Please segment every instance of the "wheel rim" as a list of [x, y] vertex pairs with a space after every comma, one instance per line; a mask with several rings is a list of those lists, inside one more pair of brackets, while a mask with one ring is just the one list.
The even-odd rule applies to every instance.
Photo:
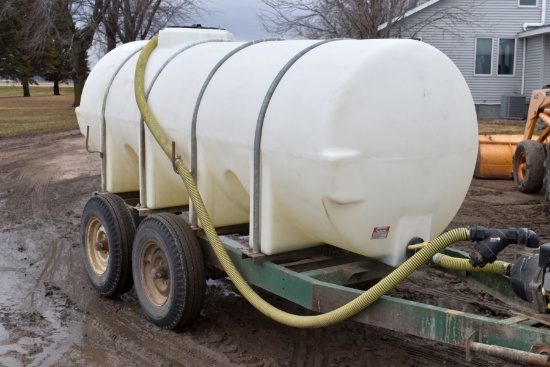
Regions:
[[144, 247], [141, 253], [141, 264], [142, 264], [140, 277], [144, 292], [151, 303], [158, 307], [164, 305], [168, 299], [170, 291], [170, 271], [164, 251], [155, 242], [149, 242]]
[[524, 179], [527, 167], [525, 156], [525, 152], [521, 152], [518, 157], [517, 164], [518, 168], [517, 172], [519, 181], [523, 181]]
[[89, 222], [87, 228], [86, 242], [85, 246], [86, 246], [87, 257], [90, 265], [94, 273], [98, 275], [101, 275], [105, 273], [108, 267], [109, 261], [109, 246], [107, 234], [101, 221], [97, 218], [92, 218]]

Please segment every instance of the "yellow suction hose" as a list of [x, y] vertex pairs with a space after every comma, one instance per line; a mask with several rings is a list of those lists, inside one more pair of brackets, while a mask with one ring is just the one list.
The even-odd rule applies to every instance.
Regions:
[[483, 267], [474, 267], [469, 263], [468, 259], [462, 259], [453, 257], [438, 253], [434, 255], [433, 260], [432, 258], [434, 264], [442, 267], [447, 269], [471, 272], [481, 272], [498, 274], [508, 276], [511, 264], [506, 262], [500, 261], [494, 261], [493, 263], [487, 264]]
[[[183, 180], [211, 246], [225, 271], [241, 294], [257, 309], [266, 316], [276, 321], [289, 326], [304, 328], [315, 328], [331, 325], [352, 317], [372, 304], [432, 258], [437, 253], [455, 242], [468, 240], [467, 228], [454, 229], [436, 238], [375, 285], [352, 301], [328, 313], [311, 316], [303, 316], [291, 314], [278, 309], [268, 303], [256, 294], [239, 272], [231, 260], [219, 238], [207, 212], [200, 194], [189, 170], [182, 160], [177, 160], [176, 165], [177, 171]], [[158, 40], [155, 36], [142, 50], [137, 64], [135, 78], [135, 93], [138, 106], [149, 129], [167, 156], [171, 157], [171, 144], [167, 139], [148, 106], [145, 96], [144, 76], [147, 61], [150, 55], [157, 45]]]

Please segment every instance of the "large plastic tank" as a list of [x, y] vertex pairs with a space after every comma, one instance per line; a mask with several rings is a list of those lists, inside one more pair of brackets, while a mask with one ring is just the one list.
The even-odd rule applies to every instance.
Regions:
[[[302, 56], [288, 70], [273, 93], [265, 117], [261, 142], [260, 241], [262, 253], [271, 254], [327, 243], [395, 265], [404, 261], [406, 245], [412, 237], [433, 238], [442, 232], [457, 212], [469, 187], [477, 152], [477, 119], [470, 91], [457, 67], [440, 51], [418, 40], [340, 40], [320, 45]], [[279, 72], [294, 56], [318, 41], [264, 41], [243, 49], [223, 63], [206, 88], [198, 111], [197, 130], [198, 186], [215, 226], [223, 226], [250, 222], [253, 196], [253, 149], [258, 116], [267, 91]], [[137, 55], [127, 57], [144, 46], [144, 41], [120, 46], [100, 60], [89, 76], [77, 114], [82, 133], [90, 126], [90, 143], [95, 150], [100, 148], [103, 102], [105, 95], [106, 147], [106, 190], [116, 193], [140, 190], [139, 169], [140, 115], [134, 98], [133, 85]], [[213, 67], [227, 54], [244, 43], [240, 42], [210, 42], [188, 47], [197, 38], [231, 39], [229, 33], [217, 31], [189, 35], [185, 29], [166, 29], [160, 33], [158, 46], [149, 60], [145, 76], [147, 89], [158, 70], [162, 69], [151, 90], [148, 100], [153, 113], [185, 162], [190, 165], [191, 122], [198, 95]], [[185, 204], [189, 201], [184, 187], [150, 134], [145, 131], [145, 180], [147, 191], [146, 207], [157, 209]]]

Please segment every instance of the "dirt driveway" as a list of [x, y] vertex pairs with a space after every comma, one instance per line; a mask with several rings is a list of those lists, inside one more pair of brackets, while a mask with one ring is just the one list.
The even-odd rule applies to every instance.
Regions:
[[[88, 282], [82, 265], [79, 241], [79, 227], [81, 210], [92, 192], [98, 189], [100, 167], [98, 157], [85, 153], [83, 137], [76, 131], [0, 140], [0, 366], [311, 366], [512, 366], [497, 359], [481, 357], [468, 364], [461, 349], [351, 322], [316, 330], [298, 330], [279, 325], [262, 316], [237, 295], [228, 281], [210, 281], [207, 290], [206, 305], [197, 323], [190, 329], [180, 333], [161, 330], [146, 321], [133, 291], [119, 298], [107, 299], [98, 296]], [[526, 195], [516, 192], [512, 181], [482, 181], [473, 179], [466, 201], [450, 227], [477, 225], [496, 227], [527, 227], [536, 231], [544, 242], [550, 241], [550, 216], [541, 194]], [[449, 288], [446, 280], [429, 271], [420, 271], [396, 291], [416, 299], [430, 299], [432, 303], [445, 307], [452, 305], [459, 310], [503, 313], [501, 305], [481, 293], [456, 280]], [[267, 295], [270, 301], [290, 311], [297, 309], [283, 300]], [[511, 260], [518, 248], [513, 248], [504, 256]]]

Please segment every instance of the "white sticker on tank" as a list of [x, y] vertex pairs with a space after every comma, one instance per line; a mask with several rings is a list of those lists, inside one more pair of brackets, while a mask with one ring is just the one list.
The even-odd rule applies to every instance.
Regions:
[[390, 226], [386, 226], [388, 227], [375, 227], [373, 230], [372, 234], [371, 239], [383, 239], [387, 238], [390, 230]]

